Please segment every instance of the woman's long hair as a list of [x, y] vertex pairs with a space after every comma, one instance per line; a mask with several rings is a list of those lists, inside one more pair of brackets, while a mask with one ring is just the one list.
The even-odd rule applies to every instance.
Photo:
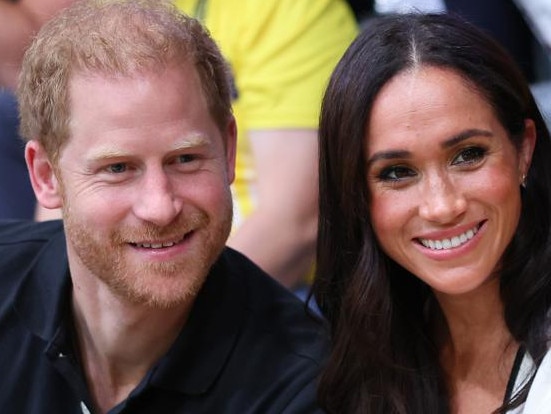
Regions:
[[[443, 317], [429, 287], [381, 252], [371, 225], [365, 163], [365, 134], [374, 100], [383, 86], [401, 71], [417, 66], [434, 66], [452, 69], [474, 86], [491, 105], [515, 146], [519, 149], [527, 117], [536, 123], [537, 140], [522, 199], [522, 211], [517, 231], [502, 260], [501, 289], [506, 323], [513, 336], [539, 364], [546, 350], [545, 321], [550, 299], [551, 261], [550, 243], [551, 229], [551, 153], [549, 133], [522, 74], [510, 57], [496, 42], [469, 24], [451, 15], [409, 14], [374, 18], [349, 48], [334, 71], [324, 98], [320, 122], [320, 211], [317, 253], [317, 272], [313, 292], [330, 325], [333, 349], [320, 382], [319, 395], [323, 407], [330, 413], [440, 413], [449, 411], [449, 402], [444, 375], [439, 362], [440, 345], [432, 334], [436, 319]], [[528, 390], [524, 389], [499, 410], [522, 403]]]

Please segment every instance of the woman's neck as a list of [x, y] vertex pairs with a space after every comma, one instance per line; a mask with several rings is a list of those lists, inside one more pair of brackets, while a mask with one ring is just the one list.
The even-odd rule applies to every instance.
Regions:
[[440, 363], [446, 375], [451, 401], [452, 413], [485, 413], [492, 412], [502, 404], [518, 347], [506, 325], [503, 310], [503, 305], [499, 293], [499, 282], [493, 279], [474, 293], [451, 297], [435, 293], [446, 323], [442, 330], [442, 345], [440, 355]]

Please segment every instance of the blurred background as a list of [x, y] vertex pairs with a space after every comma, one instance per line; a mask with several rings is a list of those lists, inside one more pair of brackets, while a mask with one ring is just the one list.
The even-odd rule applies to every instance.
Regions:
[[350, 0], [349, 2], [361, 25], [368, 24], [371, 17], [378, 15], [392, 13], [402, 13], [414, 10], [424, 12], [452, 12], [460, 15], [489, 33], [500, 42], [510, 52], [522, 69], [531, 86], [539, 106], [548, 124], [551, 125], [551, 0], [368, 0]]

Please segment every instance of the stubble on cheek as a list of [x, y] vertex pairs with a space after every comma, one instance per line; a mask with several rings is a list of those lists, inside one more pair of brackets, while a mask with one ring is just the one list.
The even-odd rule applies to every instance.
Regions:
[[[231, 196], [228, 191], [229, 199], [225, 198], [217, 217], [209, 217], [206, 213], [199, 211], [185, 217], [181, 215], [169, 226], [159, 227], [147, 222], [138, 228], [121, 227], [103, 236], [93, 225], [80, 222], [74, 215], [70, 205], [65, 203], [63, 212], [67, 237], [79, 260], [92, 276], [97, 278], [118, 296], [134, 304], [143, 304], [156, 308], [168, 308], [193, 299], [200, 289], [211, 267], [223, 249], [231, 228], [232, 211]], [[178, 240], [190, 232], [194, 232], [190, 235], [193, 239], [188, 252], [173, 260], [164, 262], [141, 262], [132, 260], [132, 249], [137, 248], [131, 243], [158, 240]]]

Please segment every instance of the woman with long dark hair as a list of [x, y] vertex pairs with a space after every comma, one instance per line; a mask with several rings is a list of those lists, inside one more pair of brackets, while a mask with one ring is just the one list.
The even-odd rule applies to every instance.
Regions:
[[333, 349], [320, 383], [319, 396], [328, 413], [466, 413], [545, 412], [536, 407], [541, 400], [540, 390], [550, 381], [547, 333], [551, 286], [551, 138], [526, 82], [515, 63], [497, 43], [472, 26], [452, 16], [411, 14], [373, 19], [346, 52], [334, 72], [324, 98], [320, 124], [320, 211], [317, 274], [313, 292], [331, 327]]

